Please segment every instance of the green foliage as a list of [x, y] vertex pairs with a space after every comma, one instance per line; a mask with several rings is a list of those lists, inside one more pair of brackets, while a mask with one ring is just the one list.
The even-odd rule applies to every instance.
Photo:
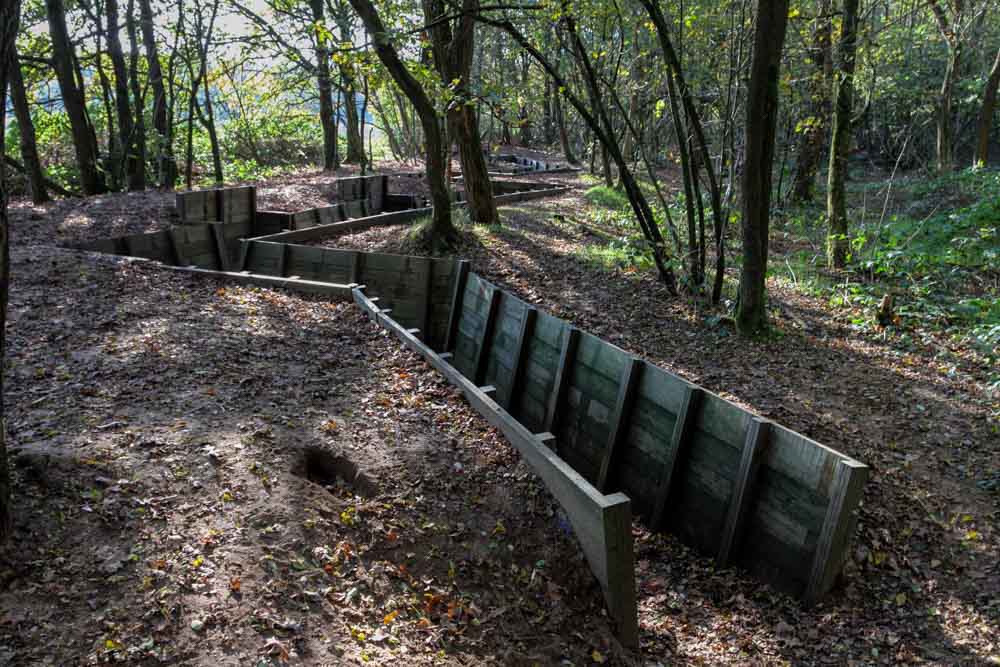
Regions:
[[624, 209], [629, 207], [629, 203], [625, 193], [618, 189], [609, 187], [604, 185], [598, 185], [588, 189], [585, 193], [585, 197], [591, 204], [608, 209], [619, 210]]

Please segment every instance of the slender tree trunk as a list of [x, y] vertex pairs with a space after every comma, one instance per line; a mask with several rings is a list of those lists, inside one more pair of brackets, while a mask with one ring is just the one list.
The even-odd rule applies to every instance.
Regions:
[[566, 125], [565, 115], [561, 101], [562, 93], [557, 89], [553, 96], [554, 113], [558, 127], [558, 131], [563, 154], [567, 162], [571, 165], [577, 164], [577, 160], [572, 148]]
[[134, 109], [133, 143], [136, 153], [135, 190], [144, 190], [146, 186], [146, 161], [147, 157], [144, 94], [140, 83], [138, 70], [139, 56], [139, 46], [135, 16], [134, 0], [128, 0], [126, 20], [130, 46], [129, 63], [129, 78]]
[[743, 255], [736, 320], [738, 330], [745, 335], [756, 335], [767, 330], [765, 279], [767, 267], [770, 202], [775, 137], [778, 111], [778, 89], [781, 55], [785, 37], [788, 11], [788, 0], [759, 0], [747, 103], [745, 161], [742, 177], [742, 209]]
[[953, 101], [955, 88], [959, 75], [959, 68], [961, 60], [962, 45], [956, 43], [949, 48], [947, 63], [945, 73], [939, 94], [937, 114], [937, 129], [936, 142], [937, 164], [939, 172], [946, 173], [952, 171], [954, 162], [953, 151]]
[[[685, 207], [688, 236], [688, 245], [687, 252], [689, 276], [693, 286], [699, 286], [704, 282], [699, 269], [699, 247], [697, 233], [694, 190], [692, 182], [697, 176], [692, 166], [688, 148], [689, 143], [683, 117], [680, 113], [675, 82], [673, 72], [667, 72], [667, 78], [668, 98], [681, 160], [682, 178], [685, 196]], [[696, 204], [701, 205], [700, 201]]]
[[[10, 273], [8, 195], [6, 179], [5, 142], [0, 141], [0, 543], [6, 542], [12, 533], [13, 526], [11, 482], [7, 458], [6, 427], [3, 376], [5, 364], [7, 311]], [[20, 0], [6, 0], [0, 4], [0, 138], [5, 137], [6, 123], [6, 96], [9, 72], [19, 67], [15, 54], [14, 44], [18, 32], [20, 13]]]
[[[72, 135], [80, 176], [81, 189], [86, 195], [98, 194], [105, 191], [104, 181], [98, 169], [97, 160], [98, 151], [95, 132], [87, 114], [84, 90], [77, 82], [74, 63], [73, 46], [69, 36], [66, 21], [63, 0], [46, 0], [46, 8], [52, 45], [52, 59], [62, 97], [63, 105], [70, 121]], [[5, 7], [10, 3], [4, 2]]]
[[450, 194], [445, 178], [444, 146], [439, 117], [432, 101], [402, 61], [389, 40], [389, 35], [374, 5], [371, 0], [348, 0], [359, 16], [372, 40], [376, 54], [396, 83], [413, 105], [420, 119], [425, 136], [426, 150], [426, 175], [433, 205], [431, 232], [434, 242], [449, 245], [458, 235], [452, 223]]
[[853, 84], [855, 60], [858, 0], [843, 0], [843, 22], [838, 52], [838, 64], [834, 97], [835, 101], [828, 174], [827, 213], [829, 228], [827, 243], [828, 265], [834, 268], [843, 268], [846, 264], [848, 249], [848, 227], [845, 192], [851, 137], [851, 117], [853, 110]]
[[800, 125], [794, 178], [791, 193], [791, 202], [801, 204], [813, 201], [816, 176], [822, 157], [823, 142], [827, 129], [831, 110], [830, 99], [830, 74], [832, 70], [831, 53], [831, 23], [829, 18], [830, 0], [824, 0], [819, 7], [820, 14], [813, 35], [813, 43], [809, 56], [814, 68], [807, 87], [809, 98], [808, 110], [809, 115]]
[[16, 53], [16, 47], [12, 45], [13, 56], [9, 68], [10, 91], [19, 130], [21, 156], [26, 170], [31, 191], [32, 201], [37, 204], [41, 204], [50, 200], [45, 184], [45, 178], [38, 152], [34, 125], [31, 117], [25, 85]]
[[990, 133], [996, 106], [997, 95], [1000, 84], [1000, 49], [999, 49], [984, 89], [977, 126], [977, 140], [974, 166], [985, 166], [988, 159]]
[[105, 0], [108, 52], [112, 62], [114, 75], [115, 103], [119, 133], [119, 146], [123, 153], [122, 165], [124, 169], [129, 190], [141, 190], [144, 186], [139, 175], [140, 168], [137, 157], [135, 143], [134, 121], [129, 103], [129, 91], [127, 70], [118, 29], [120, 19], [117, 0]]
[[[335, 169], [335, 145], [337, 141], [336, 130], [334, 126], [333, 112], [332, 89], [330, 77], [329, 54], [325, 37], [321, 33], [314, 36], [316, 42], [317, 80], [320, 108], [320, 121], [323, 133], [323, 166], [325, 170]], [[325, 21], [323, 0], [310, 0], [313, 19], [318, 25], [323, 25]]]
[[140, 11], [140, 23], [147, 64], [148, 80], [153, 95], [152, 110], [153, 125], [156, 136], [156, 174], [159, 188], [173, 188], [177, 172], [176, 161], [174, 157], [168, 121], [167, 99], [155, 36], [150, 0], [138, 0]]

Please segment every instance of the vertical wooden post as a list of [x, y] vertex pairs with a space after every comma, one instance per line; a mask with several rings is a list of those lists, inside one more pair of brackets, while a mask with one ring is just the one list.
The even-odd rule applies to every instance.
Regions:
[[[564, 396], [575, 357], [580, 331], [576, 328], [567, 324], [561, 347], [559, 363], [552, 392], [547, 406], [543, 430], [554, 434], [558, 419], [557, 413]], [[557, 454], [558, 452], [558, 439], [557, 442]]]
[[422, 333], [421, 339], [429, 345], [431, 344], [432, 302], [432, 294], [434, 271], [436, 263], [432, 258], [425, 258], [423, 261], [425, 266], [426, 272], [423, 288], [423, 296], [421, 302], [421, 314], [420, 318]]
[[606, 493], [617, 446], [628, 430], [627, 421], [631, 411], [635, 395], [635, 391], [645, 363], [641, 359], [632, 357], [626, 360], [619, 382], [619, 389], [616, 402], [609, 423], [609, 435], [599, 470], [596, 487], [601, 493]]
[[618, 639], [624, 646], [632, 648], [638, 647], [639, 641], [635, 579], [635, 564], [633, 544], [631, 516], [631, 501], [625, 494], [617, 493], [606, 497], [611, 502], [603, 507], [601, 514], [604, 535], [605, 583], [604, 593], [610, 616], [614, 623]]
[[448, 327], [444, 347], [444, 351], [451, 351], [454, 346], [461, 314], [462, 308], [464, 304], [464, 296], [469, 270], [469, 264], [468, 260], [460, 260], [455, 263], [456, 269], [456, 277], [452, 295]]
[[850, 537], [854, 530], [857, 518], [854, 512], [861, 498], [864, 484], [868, 475], [868, 467], [856, 461], [850, 460], [840, 460], [835, 471], [830, 502], [819, 537], [804, 598], [807, 604], [813, 604], [828, 591], [843, 566]]
[[719, 568], [728, 565], [732, 552], [738, 545], [743, 532], [746, 515], [752, 498], [761, 460], [767, 448], [771, 425], [769, 421], [754, 416], [749, 423], [742, 451], [741, 459], [722, 532], [716, 563]]
[[349, 282], [353, 284], [361, 284], [361, 277], [362, 263], [363, 255], [358, 251], [353, 251], [351, 254], [351, 261]]
[[652, 517], [651, 526], [655, 531], [662, 528], [667, 501], [671, 490], [674, 484], [678, 467], [684, 456], [684, 451], [695, 422], [703, 395], [703, 390], [692, 385], [687, 385], [676, 420], [670, 444], [663, 467], [657, 488]]
[[486, 370], [489, 349], [495, 324], [500, 299], [501, 289], [491, 285], [486, 317], [480, 335], [480, 339], [477, 343], [475, 360], [472, 380], [477, 384], [481, 383]]
[[281, 247], [279, 256], [278, 269], [277, 277], [284, 277], [286, 272], [287, 259], [288, 251], [288, 245], [283, 243], [279, 245]]
[[514, 354], [510, 383], [507, 396], [505, 397], [504, 408], [513, 413], [513, 407], [514, 397], [518, 395], [523, 380], [524, 368], [524, 361], [527, 356], [528, 347], [534, 330], [534, 326], [537, 316], [537, 309], [532, 306], [526, 306], [522, 319]]
[[226, 241], [224, 231], [224, 223], [209, 223], [216, 248], [216, 253], [219, 259], [219, 266], [221, 271], [232, 271], [230, 257], [226, 245]]

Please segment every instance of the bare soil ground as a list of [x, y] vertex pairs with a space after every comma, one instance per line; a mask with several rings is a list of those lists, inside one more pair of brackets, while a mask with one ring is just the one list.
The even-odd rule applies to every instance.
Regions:
[[510, 447], [486, 426], [439, 377], [364, 320], [355, 307], [190, 279], [145, 263], [35, 246], [15, 249], [8, 394], [14, 459], [16, 532], [3, 556], [0, 602], [0, 663], [21, 665], [98, 663], [222, 665], [275, 664], [548, 664], [587, 661], [594, 649], [611, 656], [610, 631], [588, 571], [551, 498]]
[[[363, 320], [354, 307], [182, 278], [154, 265], [41, 247], [166, 224], [167, 195], [119, 195], [34, 210], [20, 203], [16, 209], [8, 419], [14, 448], [18, 533], [4, 553], [0, 619], [0, 664], [257, 664], [595, 664], [999, 664], [1000, 660], [1000, 499], [975, 484], [1000, 467], [995, 398], [985, 392], [985, 368], [969, 353], [928, 335], [910, 352], [850, 327], [850, 315], [776, 281], [768, 287], [780, 336], [756, 343], [739, 340], [696, 300], [669, 297], [649, 272], [608, 271], [580, 260], [580, 248], [603, 241], [571, 223], [588, 205], [579, 193], [503, 209], [503, 226], [472, 232], [460, 252], [486, 277], [573, 323], [872, 466], [853, 555], [842, 588], [813, 610], [803, 606], [635, 524], [642, 649], [633, 655], [616, 649], [600, 607], [600, 596], [558, 510], [514, 452], [421, 363]], [[331, 246], [408, 251], [402, 228], [381, 228], [329, 241]]]

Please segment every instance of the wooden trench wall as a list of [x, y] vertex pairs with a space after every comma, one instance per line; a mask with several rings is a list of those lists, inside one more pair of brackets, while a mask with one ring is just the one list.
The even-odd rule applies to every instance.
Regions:
[[[356, 219], [294, 230], [261, 216], [249, 193], [238, 193], [239, 204], [214, 195], [179, 204], [179, 212], [217, 218], [208, 222], [187, 220], [171, 230], [98, 241], [88, 249], [144, 257], [193, 271], [254, 283], [353, 298], [368, 314], [441, 372], [520, 450], [567, 512], [624, 644], [638, 642], [631, 518], [634, 512], [653, 530], [670, 531], [723, 566], [736, 565], [784, 592], [812, 603], [832, 589], [845, 562], [869, 468], [853, 459], [748, 411], [536, 308], [471, 272], [465, 260], [423, 258], [294, 244], [331, 235], [344, 225], [367, 224]], [[427, 209], [411, 209], [398, 214], [375, 215], [381, 225], [427, 214]], [[497, 198], [543, 196], [544, 192], [515, 191]]]
[[461, 267], [446, 347], [455, 368], [476, 384], [490, 386], [498, 403], [531, 432], [540, 433], [561, 458], [602, 493], [623, 492], [631, 499], [634, 511], [653, 529], [673, 532], [689, 545], [715, 557], [718, 566], [737, 565], [784, 592], [812, 603], [831, 589], [845, 561], [868, 468], [857, 461], [746, 410], [540, 310]]

